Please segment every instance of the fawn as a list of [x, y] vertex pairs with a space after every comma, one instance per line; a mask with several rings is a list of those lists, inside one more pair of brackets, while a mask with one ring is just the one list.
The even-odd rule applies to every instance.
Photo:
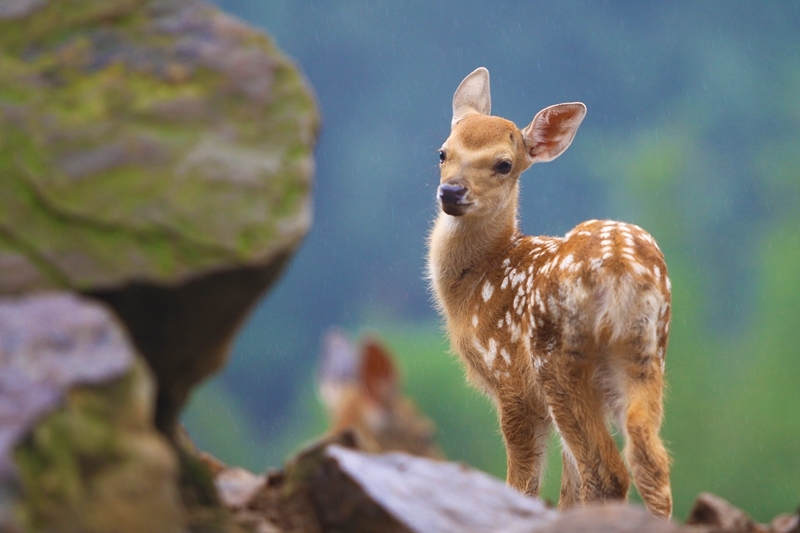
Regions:
[[489, 72], [481, 67], [467, 76], [455, 91], [450, 135], [439, 151], [441, 179], [437, 194], [441, 209], [429, 237], [428, 273], [438, 308], [444, 317], [451, 345], [464, 362], [469, 380], [495, 401], [507, 453], [507, 482], [520, 491], [538, 495], [547, 439], [551, 424], [561, 437], [563, 466], [559, 508], [596, 501], [627, 498], [630, 477], [605, 422], [609, 418], [625, 433], [625, 455], [635, 483], [649, 511], [668, 518], [672, 510], [668, 455], [658, 435], [662, 417], [663, 374], [670, 319], [670, 283], [662, 253], [649, 233], [630, 223], [592, 220], [580, 224], [562, 238], [525, 236], [518, 230], [519, 175], [534, 163], [552, 161], [569, 147], [587, 110], [583, 103], [566, 103], [545, 108], [522, 130], [503, 118], [490, 116]]
[[332, 432], [338, 432], [349, 427], [354, 429], [365, 448], [371, 452], [400, 451], [432, 458], [443, 458], [442, 454], [434, 442], [435, 425], [418, 411], [414, 405], [399, 389], [398, 374], [390, 352], [375, 337], [365, 337], [357, 349], [341, 331], [333, 329], [326, 334], [323, 345], [318, 383], [318, 394], [329, 415]]

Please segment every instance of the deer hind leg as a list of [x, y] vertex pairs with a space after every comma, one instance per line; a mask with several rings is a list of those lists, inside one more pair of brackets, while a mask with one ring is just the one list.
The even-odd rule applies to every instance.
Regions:
[[[574, 460], [580, 482], [579, 503], [609, 500], [621, 500], [626, 498], [630, 482], [627, 469], [606, 426], [602, 400], [593, 382], [594, 367], [583, 355], [572, 352], [563, 352], [552, 356], [550, 361], [539, 369], [539, 378], [554, 422], [568, 453]], [[574, 502], [575, 496], [570, 488], [576, 481], [574, 472], [568, 470], [566, 491], [562, 481], [562, 497], [559, 502], [559, 509], [565, 509]]]
[[581, 478], [574, 458], [562, 442], [563, 451], [562, 452], [562, 468], [561, 487], [559, 501], [559, 506], [564, 509], [572, 507], [580, 502], [580, 484]]
[[662, 400], [663, 378], [658, 357], [638, 357], [628, 363], [626, 369], [626, 409], [624, 415], [624, 429], [626, 440], [625, 454], [637, 488], [647, 507], [653, 514], [667, 518], [671, 517], [672, 507], [672, 500], [669, 476], [669, 456], [659, 436], [659, 432], [662, 416]]
[[538, 496], [540, 489], [547, 446], [547, 440], [550, 424], [546, 409], [535, 400], [517, 395], [501, 399], [498, 404], [501, 429], [505, 442], [507, 458], [507, 483], [522, 493]]

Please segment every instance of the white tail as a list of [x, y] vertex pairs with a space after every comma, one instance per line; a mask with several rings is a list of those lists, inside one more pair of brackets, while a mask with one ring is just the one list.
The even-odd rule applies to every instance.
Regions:
[[441, 174], [438, 196], [441, 209], [429, 239], [429, 274], [436, 301], [445, 319], [452, 346], [464, 361], [470, 380], [495, 400], [507, 451], [507, 481], [521, 491], [538, 495], [547, 435], [552, 424], [560, 434], [563, 445], [563, 469], [560, 508], [591, 501], [626, 498], [630, 482], [625, 465], [606, 426], [607, 418], [616, 423], [626, 437], [625, 455], [637, 487], [651, 513], [670, 517], [672, 506], [669, 478], [669, 459], [658, 435], [662, 417], [663, 373], [670, 317], [670, 285], [663, 256], [650, 234], [633, 224], [593, 220], [579, 224], [563, 238], [522, 236], [517, 227], [519, 176], [534, 163], [553, 160], [569, 147], [587, 110], [582, 103], [559, 104], [540, 111], [522, 131], [509, 121], [488, 115], [491, 105], [488, 71], [481, 67], [465, 78], [454, 94], [452, 132], [440, 150]]

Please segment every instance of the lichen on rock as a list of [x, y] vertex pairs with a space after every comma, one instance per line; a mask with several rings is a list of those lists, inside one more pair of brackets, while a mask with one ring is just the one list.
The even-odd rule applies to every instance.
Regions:
[[4, 496], [7, 516], [0, 516], [0, 531], [12, 519], [26, 530], [57, 531], [179, 531], [185, 526], [186, 518], [179, 491], [177, 458], [173, 448], [153, 424], [154, 382], [144, 361], [137, 355], [121, 326], [110, 310], [95, 302], [66, 293], [58, 293], [0, 300], [0, 491]]
[[264, 35], [199, 1], [84, 0], [68, 4], [44, 1], [0, 9], [0, 195], [0, 263], [12, 267], [15, 275], [0, 277], [0, 294], [23, 293], [36, 288], [69, 288], [89, 290], [119, 286], [130, 280], [173, 284], [201, 274], [246, 264], [263, 264], [298, 244], [310, 225], [310, 180], [313, 169], [312, 152], [318, 120], [314, 101], [301, 75]]

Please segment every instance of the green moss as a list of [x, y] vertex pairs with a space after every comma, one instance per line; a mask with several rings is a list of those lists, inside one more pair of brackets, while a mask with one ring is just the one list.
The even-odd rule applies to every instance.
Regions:
[[[151, 12], [138, 0], [107, 2], [80, 0], [68, 8], [53, 1], [23, 21], [0, 22], [0, 102], [14, 106], [0, 108], [0, 223], [6, 228], [5, 244], [28, 257], [54, 286], [83, 289], [133, 278], [169, 283], [203, 271], [263, 260], [283, 246], [292, 246], [280, 228], [304, 213], [310, 188], [311, 158], [317, 123], [315, 103], [295, 66], [277, 52], [270, 39], [257, 32], [238, 31], [219, 40], [227, 47], [234, 38], [237, 49], [269, 54], [275, 65], [270, 96], [265, 102], [244, 95], [234, 74], [175, 52], [178, 35], [152, 30]], [[216, 17], [214, 8], [192, 4], [190, 17]], [[203, 153], [220, 146], [220, 154]]]
[[[16, 448], [14, 458], [18, 469], [23, 498], [19, 511], [22, 525], [29, 530], [64, 531], [102, 531], [100, 524], [112, 523], [116, 512], [118, 520], [127, 519], [127, 513], [134, 507], [146, 517], [148, 512], [164, 520], [164, 530], [174, 530], [181, 515], [177, 506], [177, 478], [174, 457], [168, 445], [156, 432], [150, 420], [152, 414], [149, 406], [152, 387], [142, 362], [138, 362], [127, 374], [102, 385], [78, 386], [67, 392], [62, 406], [44, 418]], [[148, 486], [158, 487], [149, 494], [141, 489]], [[125, 523], [120, 531], [132, 531], [132, 525]]]
[[20, 53], [25, 49], [32, 46], [42, 47], [60, 42], [82, 27], [100, 22], [123, 18], [147, 2], [147, 0], [109, 0], [105, 1], [89, 0], [74, 0], [68, 3], [60, 2], [48, 2], [44, 7], [34, 9], [29, 16], [21, 20], [0, 20], [0, 46], [12, 53]]

